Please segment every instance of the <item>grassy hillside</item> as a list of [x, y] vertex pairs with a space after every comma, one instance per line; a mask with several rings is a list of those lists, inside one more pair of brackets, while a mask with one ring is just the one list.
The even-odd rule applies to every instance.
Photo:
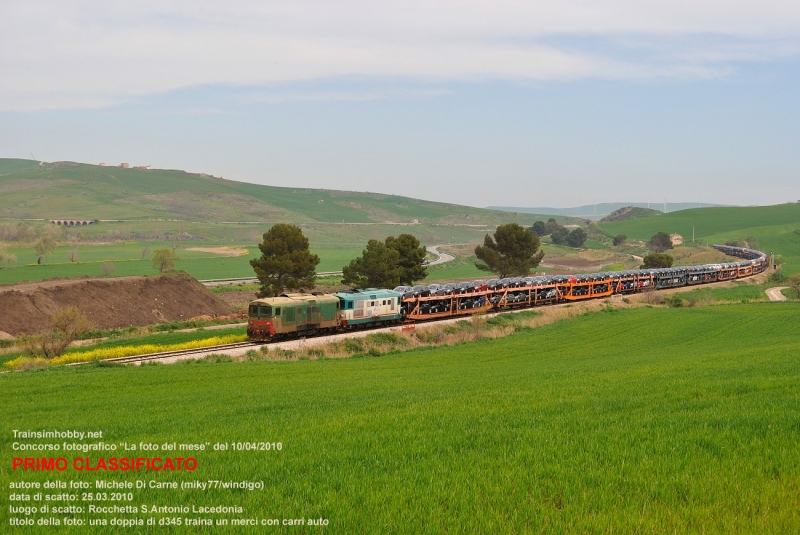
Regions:
[[[508, 220], [508, 214], [503, 212], [375, 193], [362, 193], [331, 190], [275, 187], [226, 180], [205, 175], [172, 170], [142, 170], [64, 162], [38, 164], [27, 160], [0, 159], [0, 217], [17, 219], [38, 218], [132, 219], [177, 219], [193, 222], [266, 221], [348, 223], [410, 223], [414, 220], [448, 224], [494, 224]], [[524, 219], [534, 221], [531, 215], [525, 215]]]
[[717, 205], [704, 203], [665, 203], [646, 203], [617, 202], [613, 203], [600, 203], [568, 208], [540, 207], [532, 207], [528, 208], [520, 207], [510, 207], [490, 206], [487, 208], [514, 212], [527, 213], [552, 214], [556, 216], [575, 217], [583, 218], [593, 220], [599, 220], [605, 216], [617, 210], [630, 206], [659, 210], [663, 209], [667, 212], [714, 206], [721, 206]]
[[758, 207], [722, 207], [685, 210], [648, 218], [600, 224], [602, 229], [613, 235], [624, 234], [631, 238], [646, 240], [658, 231], [677, 232], [686, 239], [691, 240], [693, 226], [696, 238], [705, 238], [718, 234], [732, 232], [740, 232], [751, 228], [781, 225], [800, 225], [800, 203]]
[[[200, 279], [251, 276], [253, 272], [246, 257], [229, 258], [184, 249], [233, 244], [253, 250], [264, 232], [275, 222], [288, 222], [299, 225], [322, 260], [318, 271], [336, 271], [360, 253], [370, 239], [382, 240], [391, 235], [410, 232], [427, 245], [478, 242], [499, 223], [516, 222], [529, 226], [538, 216], [529, 214], [517, 214], [381, 194], [266, 186], [171, 170], [142, 170], [63, 162], [41, 164], [28, 160], [0, 159], [0, 247], [5, 238], [9, 252], [17, 256], [17, 265], [0, 267], [0, 284], [27, 280], [100, 274], [102, 260], [116, 263], [116, 275], [148, 274], [154, 272], [148, 257], [142, 259], [141, 250], [171, 247], [175, 235], [183, 249], [178, 267]], [[19, 221], [25, 219], [42, 220], [58, 218], [101, 219], [100, 224], [64, 229], [58, 240], [63, 244], [40, 266], [36, 264], [31, 244], [46, 221]], [[69, 253], [77, 246], [80, 251], [80, 263], [69, 263]], [[574, 221], [560, 218], [561, 224]]]
[[760, 207], [723, 207], [686, 210], [642, 219], [600, 224], [601, 229], [611, 235], [624, 234], [633, 239], [647, 240], [658, 231], [682, 234], [685, 243], [691, 242], [693, 226], [696, 241], [706, 243], [718, 243], [750, 237], [756, 238], [758, 247], [762, 250], [782, 255], [787, 264], [785, 268], [790, 273], [800, 271], [800, 233], [794, 232], [800, 228], [800, 203]]
[[[11, 429], [103, 430], [105, 442], [281, 442], [283, 450], [264, 452], [205, 451], [197, 454], [199, 469], [191, 475], [160, 474], [161, 482], [210, 479], [264, 481], [264, 491], [135, 490], [134, 504], [171, 505], [242, 505], [244, 513], [215, 517], [327, 518], [330, 532], [426, 533], [615, 532], [792, 533], [800, 530], [800, 428], [797, 420], [800, 362], [795, 356], [800, 329], [800, 306], [791, 302], [681, 309], [640, 309], [584, 316], [499, 339], [439, 349], [344, 360], [73, 369], [1, 375], [2, 451], [11, 458]], [[94, 482], [97, 473], [69, 473], [56, 476]], [[143, 478], [137, 473], [109, 473], [105, 479], [130, 480]], [[53, 480], [53, 473], [25, 473], [28, 481]], [[24, 477], [3, 469], [0, 484]], [[82, 532], [106, 533], [107, 528], [85, 528]], [[196, 528], [178, 527], [173, 532], [196, 532]], [[6, 505], [0, 519], [8, 527]]]

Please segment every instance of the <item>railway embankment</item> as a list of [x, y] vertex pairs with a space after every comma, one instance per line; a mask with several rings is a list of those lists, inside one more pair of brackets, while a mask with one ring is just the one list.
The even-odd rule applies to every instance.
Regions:
[[43, 331], [50, 328], [49, 318], [59, 309], [68, 305], [77, 305], [97, 329], [109, 329], [132, 326], [142, 326], [206, 316], [219, 316], [234, 313], [232, 307], [211, 293], [194, 278], [183, 274], [153, 277], [141, 277], [60, 279], [0, 286], [0, 330], [14, 336]]

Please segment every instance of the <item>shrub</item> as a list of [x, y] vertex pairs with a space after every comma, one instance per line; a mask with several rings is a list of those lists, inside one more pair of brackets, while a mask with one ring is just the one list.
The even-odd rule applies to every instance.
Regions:
[[363, 352], [364, 348], [363, 340], [359, 338], [352, 338], [350, 339], [346, 339], [343, 344], [344, 350], [351, 354]]
[[84, 334], [92, 329], [92, 325], [83, 313], [78, 307], [71, 305], [61, 309], [50, 318], [53, 329], [49, 332], [33, 335], [25, 335], [20, 338], [20, 344], [25, 352], [32, 356], [41, 356], [47, 359], [53, 359], [61, 355], [64, 351], [73, 341], [81, 338]]
[[667, 268], [672, 267], [674, 260], [672, 256], [660, 253], [651, 253], [643, 258], [644, 262], [641, 266], [642, 269], [663, 268]]
[[774, 283], [784, 283], [788, 277], [780, 270], [774, 272], [768, 277], [769, 282]]
[[117, 265], [113, 262], [106, 261], [101, 264], [101, 273], [105, 276], [111, 275], [117, 271]]
[[310, 357], [316, 358], [319, 359], [323, 359], [325, 356], [325, 350], [321, 348], [316, 348], [312, 349], [308, 349], [306, 353]]
[[263, 353], [260, 353], [260, 352], [253, 349], [249, 349], [245, 354], [245, 360], [249, 361], [253, 361], [262, 360], [263, 358]]
[[618, 246], [622, 244], [627, 240], [627, 236], [623, 234], [620, 234], [613, 237], [613, 244], [614, 246]]

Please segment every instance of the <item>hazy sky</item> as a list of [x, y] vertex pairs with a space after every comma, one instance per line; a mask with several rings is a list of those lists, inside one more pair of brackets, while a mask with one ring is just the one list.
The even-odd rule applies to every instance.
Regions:
[[596, 202], [629, 201], [767, 204], [800, 200], [800, 1], [679, 0], [386, 2], [330, 1], [255, 2], [73, 1], [4, 0], [0, 5], [0, 157], [10, 157], [140, 164], [205, 172], [229, 178], [267, 184], [385, 192], [474, 205], [571, 206]]

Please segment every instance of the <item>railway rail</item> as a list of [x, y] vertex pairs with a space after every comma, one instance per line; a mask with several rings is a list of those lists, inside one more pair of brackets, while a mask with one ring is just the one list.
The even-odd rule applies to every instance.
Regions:
[[[190, 357], [193, 355], [201, 356], [209, 353], [237, 349], [252, 347], [259, 347], [261, 343], [248, 341], [242, 342], [182, 350], [167, 351], [158, 353], [146, 354], [115, 358], [103, 359], [104, 362], [108, 362], [120, 364], [140, 364], [145, 362], [172, 359], [178, 357]], [[71, 363], [68, 366], [77, 366], [89, 363], [95, 361]]]

